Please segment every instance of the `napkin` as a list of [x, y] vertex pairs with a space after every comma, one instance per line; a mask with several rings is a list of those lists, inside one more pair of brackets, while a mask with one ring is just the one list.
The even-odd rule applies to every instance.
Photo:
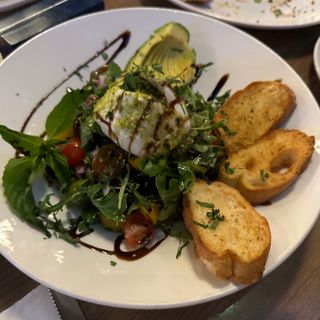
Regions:
[[53, 300], [48, 289], [44, 285], [39, 285], [20, 300], [13, 305], [7, 309], [0, 313], [0, 320], [33, 320], [37, 319], [50, 320], [62, 320], [57, 310]]

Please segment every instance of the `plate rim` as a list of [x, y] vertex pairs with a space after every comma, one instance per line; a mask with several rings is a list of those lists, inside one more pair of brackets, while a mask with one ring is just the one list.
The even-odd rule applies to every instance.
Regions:
[[[132, 304], [120, 303], [101, 302], [101, 300], [89, 299], [80, 295], [71, 295], [77, 298], [94, 303], [116, 307], [123, 307], [133, 309], [165, 309], [188, 306], [216, 300], [229, 295], [240, 290], [243, 286], [234, 287], [219, 295], [213, 299], [211, 295], [205, 298], [194, 299], [191, 301], [186, 301], [177, 303], [173, 302], [157, 304], [133, 303]], [[38, 37], [43, 37], [45, 33], [50, 32], [51, 29], [59, 28], [68, 23], [77, 20], [83, 19], [87, 16], [104, 15], [116, 11], [150, 11], [161, 11], [165, 12], [169, 11], [175, 13], [178, 11], [174, 9], [156, 8], [120, 8], [111, 10], [88, 14], [84, 16], [75, 18], [51, 28], [31, 39], [16, 50], [23, 50], [22, 48]], [[316, 104], [318, 104], [309, 88], [298, 74], [281, 56], [259, 40], [247, 33], [237, 28], [222, 21], [215, 20], [215, 23], [221, 24], [225, 27], [233, 29], [261, 45], [271, 53], [284, 62], [287, 68], [292, 72], [294, 72], [299, 79], [305, 90], [307, 90], [310, 99], [313, 99]], [[298, 248], [308, 235], [319, 217], [319, 212], [304, 235], [289, 252], [284, 254], [285, 257], [279, 260], [271, 266], [267, 272], [265, 272], [264, 277], [269, 274], [287, 260]], [[0, 250], [4, 257], [19, 269], [37, 281], [46, 285], [60, 292], [70, 295], [70, 292], [63, 291], [61, 288], [56, 288], [50, 284], [32, 275], [20, 265], [15, 263], [7, 254], [2, 252], [2, 246]], [[202, 19], [212, 19], [199, 14], [190, 12], [180, 11], [179, 14], [190, 15], [194, 15], [199, 17]], [[16, 51], [15, 51], [6, 58], [8, 59], [14, 55]]]

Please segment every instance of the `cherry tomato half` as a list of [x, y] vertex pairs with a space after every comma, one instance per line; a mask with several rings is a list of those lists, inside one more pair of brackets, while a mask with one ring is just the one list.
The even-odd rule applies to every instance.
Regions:
[[128, 216], [124, 223], [123, 227], [123, 231], [126, 244], [129, 248], [136, 249], [137, 247], [144, 246], [150, 242], [153, 238], [155, 230], [155, 228], [151, 220], [146, 217], [141, 213], [137, 210], [128, 215]]
[[85, 152], [83, 148], [81, 146], [81, 142], [79, 138], [72, 138], [74, 139], [70, 139], [70, 141], [62, 146], [61, 149], [62, 154], [67, 158], [69, 165], [69, 166], [73, 168], [81, 164], [85, 156]]

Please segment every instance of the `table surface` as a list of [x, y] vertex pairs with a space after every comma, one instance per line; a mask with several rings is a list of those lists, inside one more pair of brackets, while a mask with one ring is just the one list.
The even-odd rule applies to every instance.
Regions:
[[[219, 300], [194, 306], [167, 310], [138, 310], [120, 309], [102, 306], [82, 301], [78, 301], [86, 319], [106, 319], [110, 320], [133, 319], [147, 320], [166, 319], [211, 319], [269, 319], [285, 320], [304, 319], [312, 320], [320, 319], [320, 263], [319, 254], [320, 232], [320, 218], [311, 232], [295, 253], [277, 269], [256, 284], [234, 294]], [[320, 32], [320, 25], [312, 27], [290, 30], [265, 30], [243, 29], [269, 46], [290, 64], [306, 83], [320, 104], [320, 83], [314, 70], [312, 59], [313, 49]], [[38, 284], [18, 270], [0, 255], [0, 312], [20, 299]], [[153, 6], [175, 8], [170, 2], [163, 0], [106, 0], [106, 9], [141, 6]]]

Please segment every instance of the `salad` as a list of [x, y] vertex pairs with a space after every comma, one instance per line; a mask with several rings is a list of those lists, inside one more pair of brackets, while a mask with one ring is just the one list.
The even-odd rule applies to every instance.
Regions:
[[[213, 180], [225, 155], [223, 146], [216, 129], [221, 127], [227, 130], [224, 120], [214, 124], [213, 116], [228, 96], [228, 92], [218, 97], [211, 97], [208, 102], [199, 92], [194, 92], [192, 87], [207, 65], [195, 64], [195, 51], [189, 47], [187, 30], [179, 24], [169, 23], [157, 30], [135, 54], [123, 70], [113, 59], [92, 73], [90, 78], [81, 89], [69, 89], [47, 117], [45, 125], [45, 133], [41, 136], [28, 135], [0, 124], [0, 136], [16, 150], [16, 155], [8, 161], [2, 177], [4, 194], [11, 208], [20, 218], [39, 229], [49, 238], [53, 235], [73, 243], [84, 244], [82, 238], [93, 231], [96, 224], [101, 224], [107, 229], [120, 234], [129, 250], [136, 250], [147, 247], [154, 241], [156, 230], [162, 230], [165, 234], [187, 240], [190, 236], [182, 226], [182, 197], [192, 186], [198, 178]], [[38, 199], [33, 193], [33, 184], [43, 178], [51, 191]], [[173, 69], [168, 68], [172, 63], [182, 59]], [[172, 54], [161, 55], [163, 48]], [[141, 60], [141, 55], [147, 59]]]

